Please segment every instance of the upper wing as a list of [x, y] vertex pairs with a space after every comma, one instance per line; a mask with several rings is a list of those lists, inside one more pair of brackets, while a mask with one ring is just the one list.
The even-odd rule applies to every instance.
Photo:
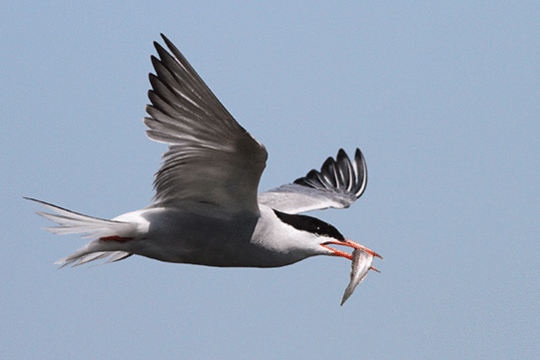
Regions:
[[154, 184], [156, 192], [153, 206], [160, 206], [164, 205], [189, 208], [193, 210], [210, 207], [214, 210], [227, 216], [244, 210], [258, 215], [257, 194], [258, 184], [266, 163], [267, 153], [263, 145], [257, 142], [244, 128], [239, 125], [211, 91], [179, 51], [163, 34], [162, 36], [172, 55], [157, 43], [155, 45], [159, 58], [151, 57], [156, 74], [149, 74], [152, 89], [147, 93], [152, 104], [145, 107], [149, 117], [144, 118], [148, 137], [153, 140], [170, 144], [169, 148], [163, 155], [163, 164], [156, 174]]
[[361, 151], [357, 147], [353, 163], [342, 148], [339, 151], [335, 161], [331, 156], [323, 164], [320, 171], [312, 170], [304, 177], [297, 179], [293, 183], [284, 185], [278, 188], [259, 194], [259, 202], [279, 211], [295, 214], [308, 211], [329, 208], [345, 208], [350, 206], [355, 200], [361, 196], [367, 186], [367, 167]]

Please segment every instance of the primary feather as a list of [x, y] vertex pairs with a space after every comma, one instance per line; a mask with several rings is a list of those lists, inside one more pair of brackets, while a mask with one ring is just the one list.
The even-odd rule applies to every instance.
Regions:
[[340, 149], [335, 161], [331, 156], [323, 164], [320, 171], [312, 170], [304, 177], [298, 178], [292, 183], [268, 191], [259, 195], [259, 202], [280, 211], [297, 214], [303, 212], [328, 208], [346, 208], [356, 201], [364, 192], [367, 184], [367, 169], [364, 157], [358, 148], [355, 153], [354, 162], [351, 161], [344, 150]]

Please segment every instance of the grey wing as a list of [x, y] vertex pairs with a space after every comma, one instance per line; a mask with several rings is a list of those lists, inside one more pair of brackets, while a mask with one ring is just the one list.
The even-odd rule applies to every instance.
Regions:
[[149, 75], [152, 88], [148, 94], [151, 104], [146, 109], [149, 116], [143, 120], [148, 129], [147, 134], [150, 139], [169, 144], [169, 149], [162, 155], [163, 163], [155, 177], [154, 186], [156, 191], [153, 206], [165, 206], [188, 207], [193, 210], [211, 207], [212, 211], [230, 215], [237, 212], [249, 211], [258, 215], [257, 192], [260, 177], [265, 167], [267, 153], [263, 145], [257, 142], [244, 128], [240, 126], [220, 102], [179, 51], [163, 34], [162, 36], [172, 55], [156, 42], [155, 46], [160, 59], [152, 56], [152, 61], [156, 74]]
[[353, 163], [342, 148], [340, 149], [335, 160], [330, 156], [323, 164], [320, 171], [312, 170], [304, 177], [298, 179], [291, 183], [269, 191], [259, 194], [259, 202], [279, 211], [295, 214], [308, 211], [329, 208], [347, 208], [363, 194], [367, 184], [367, 169], [364, 157], [360, 150], [356, 149]]

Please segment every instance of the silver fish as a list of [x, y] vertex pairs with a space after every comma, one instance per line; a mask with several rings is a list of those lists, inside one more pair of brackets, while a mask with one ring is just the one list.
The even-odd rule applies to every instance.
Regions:
[[368, 272], [372, 267], [373, 260], [374, 256], [366, 251], [357, 248], [353, 251], [352, 256], [353, 256], [352, 261], [350, 276], [350, 282], [345, 291], [342, 298], [341, 305], [343, 305], [347, 299], [351, 296], [358, 284], [364, 280]]

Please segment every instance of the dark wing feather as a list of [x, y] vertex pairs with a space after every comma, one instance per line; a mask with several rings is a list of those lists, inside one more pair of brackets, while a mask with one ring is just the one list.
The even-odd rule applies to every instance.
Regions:
[[149, 116], [144, 119], [148, 137], [153, 140], [170, 144], [169, 148], [163, 155], [163, 165], [156, 174], [154, 185], [156, 192], [153, 206], [174, 206], [188, 208], [195, 211], [199, 208], [211, 206], [213, 211], [229, 215], [246, 210], [258, 215], [257, 194], [258, 185], [267, 157], [267, 153], [263, 145], [257, 142], [244, 128], [240, 126], [215, 96], [179, 51], [166, 37], [162, 36], [172, 55], [157, 43], [154, 42], [159, 58], [152, 57], [152, 63], [156, 73], [149, 76], [152, 87], [148, 95], [151, 103], [146, 109]]
[[364, 193], [367, 183], [367, 169], [364, 157], [360, 150], [356, 149], [353, 163], [342, 148], [340, 149], [335, 160], [331, 157], [324, 162], [320, 171], [312, 170], [304, 177], [297, 179], [292, 184], [287, 184], [259, 195], [259, 202], [280, 211], [294, 214], [314, 210], [329, 208], [346, 208]]

